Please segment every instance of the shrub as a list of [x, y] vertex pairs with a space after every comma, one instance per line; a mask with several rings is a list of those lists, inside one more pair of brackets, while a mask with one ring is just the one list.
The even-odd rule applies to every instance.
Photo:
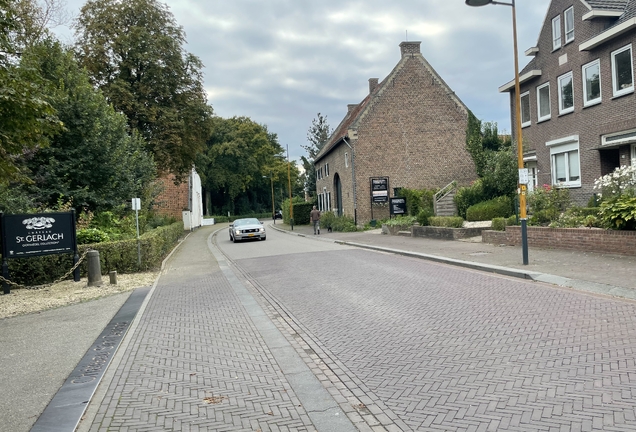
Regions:
[[600, 227], [601, 222], [598, 217], [599, 213], [599, 208], [571, 207], [561, 214], [549, 224], [550, 227], [561, 228], [577, 228], [582, 226], [591, 227]]
[[632, 197], [627, 195], [624, 195], [605, 200], [601, 203], [599, 216], [602, 223], [605, 226], [612, 229], [621, 230], [632, 230], [636, 229], [636, 197]]
[[429, 219], [433, 216], [433, 212], [431, 210], [427, 209], [423, 209], [418, 213], [417, 217], [417, 221], [421, 226], [425, 226], [429, 225]]
[[436, 191], [435, 189], [425, 189], [417, 190], [402, 188], [399, 191], [397, 196], [405, 198], [406, 202], [408, 216], [416, 216], [423, 210], [429, 210], [432, 214], [434, 206], [433, 202]]
[[77, 231], [77, 244], [79, 245], [95, 243], [99, 243], [106, 242], [110, 240], [108, 234], [101, 230], [96, 228], [85, 228]]
[[467, 209], [471, 206], [488, 199], [484, 197], [482, 182], [481, 180], [477, 180], [470, 185], [470, 186], [459, 188], [455, 194], [454, 201], [457, 207], [459, 217], [465, 218]]
[[388, 226], [402, 226], [409, 227], [413, 225], [416, 220], [416, 217], [412, 216], [403, 216], [401, 215], [387, 221], [383, 223]]
[[503, 217], [492, 218], [492, 222], [491, 229], [493, 230], [500, 231], [504, 231], [506, 226], [507, 219]]
[[620, 196], [624, 195], [633, 196], [636, 194], [636, 166], [630, 166], [632, 165], [618, 167], [611, 173], [601, 177], [595, 180], [594, 189], [599, 190], [599, 197], [607, 198]]
[[430, 226], [444, 227], [455, 228], [462, 228], [464, 220], [458, 216], [437, 216], [435, 217], [430, 217], [429, 222]]
[[513, 212], [513, 203], [511, 198], [507, 196], [501, 196], [488, 201], [483, 201], [468, 208], [466, 212], [466, 220], [471, 221], [479, 221], [490, 220], [496, 217], [509, 217]]
[[334, 222], [337, 217], [333, 212], [329, 211], [321, 214], [320, 224], [322, 229], [326, 229], [333, 228], [333, 226]]
[[357, 228], [353, 218], [346, 216], [341, 216], [335, 218], [332, 224], [332, 230], [340, 232], [353, 232], [357, 231]]
[[565, 188], [552, 187], [544, 183], [543, 187], [536, 189], [528, 195], [528, 203], [530, 210], [531, 216], [528, 221], [530, 225], [544, 225], [558, 219], [559, 215], [569, 207], [570, 203], [570, 199], [569, 190]]
[[517, 215], [513, 215], [506, 219], [506, 226], [512, 226], [519, 225], [519, 221]]

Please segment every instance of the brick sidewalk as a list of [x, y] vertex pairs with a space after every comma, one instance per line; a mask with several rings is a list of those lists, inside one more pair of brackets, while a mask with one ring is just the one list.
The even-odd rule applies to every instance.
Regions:
[[108, 387], [99, 406], [91, 409], [96, 413], [90, 424], [83, 423], [79, 430], [101, 431], [114, 430], [164, 430], [197, 431], [202, 430], [315, 431], [312, 421], [240, 300], [207, 247], [206, 238], [211, 230], [201, 229], [192, 234], [176, 252], [158, 283], [110, 383], [102, 382]]

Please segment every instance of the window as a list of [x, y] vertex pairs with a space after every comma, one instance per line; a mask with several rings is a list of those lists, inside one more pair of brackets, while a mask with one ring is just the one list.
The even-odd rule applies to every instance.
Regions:
[[526, 127], [531, 124], [530, 111], [530, 101], [529, 92], [521, 94], [521, 119], [522, 127]]
[[564, 13], [565, 19], [565, 42], [568, 43], [574, 40], [574, 14], [573, 7], [568, 8]]
[[345, 153], [344, 157], [345, 159], [345, 167], [348, 168], [349, 164], [349, 158], [348, 153]]
[[550, 86], [549, 82], [537, 87], [537, 103], [538, 117], [538, 121], [543, 121], [551, 118]]
[[561, 34], [561, 20], [560, 15], [552, 19], [552, 28], [553, 46], [553, 50], [555, 50], [561, 47], [561, 41], [562, 43]]
[[559, 115], [569, 113], [574, 111], [573, 102], [573, 93], [572, 76], [572, 72], [567, 73], [558, 78], [558, 85], [559, 107]]
[[326, 207], [325, 211], [330, 211], [331, 209], [331, 194], [332, 193], [328, 192], [326, 194]]
[[329, 175], [329, 164], [327, 164], [329, 163], [325, 164], [325, 176], [328, 177]]
[[634, 91], [632, 54], [631, 45], [629, 45], [611, 53], [612, 66], [613, 94], [615, 96], [620, 96]]
[[601, 102], [600, 72], [600, 64], [599, 59], [582, 67], [583, 90], [584, 102], [584, 106], [589, 106]]
[[631, 164], [632, 166], [636, 166], [636, 144], [633, 144], [631, 148]]
[[550, 147], [552, 179], [552, 184], [558, 186], [576, 187], [581, 186], [580, 175], [579, 144], [579, 136], [572, 136], [563, 139], [555, 140], [545, 144]]

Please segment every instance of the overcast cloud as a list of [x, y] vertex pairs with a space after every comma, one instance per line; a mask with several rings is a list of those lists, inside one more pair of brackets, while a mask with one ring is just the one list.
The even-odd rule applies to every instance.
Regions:
[[[498, 87], [514, 78], [511, 8], [506, 6], [467, 7], [462, 0], [313, 0], [167, 0], [167, 4], [186, 33], [189, 50], [204, 62], [205, 86], [215, 113], [222, 117], [247, 116], [276, 133], [282, 146], [289, 146], [290, 157], [295, 160], [306, 153], [300, 146], [306, 144], [307, 130], [318, 112], [326, 115], [331, 126], [335, 128], [345, 115], [348, 104], [360, 102], [368, 93], [368, 78], [384, 79], [400, 59], [399, 44], [405, 40], [421, 42], [422, 54], [460, 98], [481, 120], [498, 122], [500, 131], [511, 131], [507, 96], [498, 92]], [[519, 0], [516, 7], [521, 69], [528, 61], [523, 52], [536, 43], [550, 0]], [[80, 0], [67, 0], [69, 12], [76, 15], [84, 2]]]

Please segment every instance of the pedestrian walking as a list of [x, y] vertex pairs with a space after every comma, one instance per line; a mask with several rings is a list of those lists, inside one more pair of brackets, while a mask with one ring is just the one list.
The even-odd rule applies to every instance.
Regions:
[[319, 225], [321, 214], [319, 210], [318, 211], [315, 205], [314, 205], [312, 210], [310, 214], [310, 221], [312, 222], [314, 230], [314, 235], [319, 234], [320, 234], [320, 225]]

